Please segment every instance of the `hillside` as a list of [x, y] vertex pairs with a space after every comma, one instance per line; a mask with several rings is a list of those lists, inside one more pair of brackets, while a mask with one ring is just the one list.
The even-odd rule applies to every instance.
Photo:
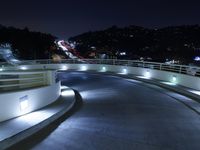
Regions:
[[55, 36], [49, 34], [38, 32], [29, 31], [29, 29], [27, 28], [23, 29], [19, 29], [12, 27], [5, 27], [1, 25], [0, 26], [0, 44], [3, 44], [8, 43], [12, 45], [12, 49], [14, 50], [14, 54], [20, 59], [40, 59], [49, 58], [50, 52], [50, 51], [54, 46], [54, 42], [56, 38]]
[[[121, 28], [114, 26], [105, 30], [101, 31], [88, 32], [74, 37], [70, 37], [69, 41], [77, 43], [77, 49], [83, 54], [87, 54], [88, 51], [94, 51], [97, 55], [105, 53], [111, 58], [137, 59], [142, 57], [149, 58], [154, 61], [165, 61], [166, 59], [170, 60], [175, 59], [184, 62], [191, 62], [196, 55], [200, 55], [200, 25], [189, 25], [187, 26], [175, 26], [158, 29], [150, 29], [137, 26], [132, 26]], [[125, 52], [127, 54], [122, 56], [118, 54]]]

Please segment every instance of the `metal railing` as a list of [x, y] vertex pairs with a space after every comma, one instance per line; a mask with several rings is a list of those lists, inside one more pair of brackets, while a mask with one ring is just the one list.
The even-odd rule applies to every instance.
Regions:
[[36, 87], [43, 86], [47, 84], [46, 79], [46, 72], [28, 72], [22, 71], [18, 72], [2, 71], [0, 73], [0, 92], [9, 91], [15, 90], [15, 91], [23, 89], [31, 88]]
[[[66, 59], [58, 61], [54, 61], [49, 59], [50, 60], [37, 60], [21, 61], [20, 65], [28, 65], [43, 64], [41, 65], [50, 64], [99, 64], [123, 66], [136, 67], [143, 68], [147, 68], [157, 70], [172, 72], [183, 74], [191, 75], [192, 76], [196, 76], [200, 77], [200, 67], [192, 66], [181, 65], [173, 64], [160, 63], [152, 62], [141, 61], [131, 60], [127, 60], [109, 59]], [[5, 67], [3, 66], [8, 66], [8, 64], [0, 64], [0, 66]]]

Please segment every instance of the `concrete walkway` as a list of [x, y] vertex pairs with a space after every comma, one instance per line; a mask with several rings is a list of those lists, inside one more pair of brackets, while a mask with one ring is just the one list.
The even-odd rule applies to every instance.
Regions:
[[63, 96], [60, 97], [57, 101], [50, 105], [37, 111], [9, 120], [0, 123], [0, 149], [5, 149], [27, 138], [37, 132], [46, 127], [53, 122], [66, 113], [74, 106], [75, 102], [75, 98], [74, 91], [68, 88], [63, 89], [68, 93], [67, 95]]

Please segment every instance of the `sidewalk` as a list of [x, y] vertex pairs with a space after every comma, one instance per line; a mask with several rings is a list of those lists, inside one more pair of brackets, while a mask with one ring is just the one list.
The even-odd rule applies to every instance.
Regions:
[[59, 96], [61, 97], [55, 102], [39, 110], [10, 120], [6, 121], [0, 123], [0, 150], [5, 149], [25, 139], [44, 128], [59, 118], [64, 114], [71, 110], [74, 107], [75, 103], [75, 96], [74, 91], [68, 88], [64, 88], [66, 89], [62, 89], [67, 93], [69, 93], [63, 96]]

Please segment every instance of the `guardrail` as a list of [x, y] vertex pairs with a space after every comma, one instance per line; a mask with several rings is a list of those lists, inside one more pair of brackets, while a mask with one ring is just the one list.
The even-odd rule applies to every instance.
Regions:
[[52, 60], [36, 60], [26, 61], [22, 61], [21, 64], [60, 64], [64, 63], [71, 64], [99, 64], [116, 65], [127, 66], [136, 67], [153, 69], [172, 72], [183, 74], [186, 74], [194, 76], [199, 76], [200, 78], [200, 67], [192, 66], [181, 65], [171, 64], [162, 63], [150, 62], [143, 61], [127, 60], [108, 59], [66, 59], [64, 60], [63, 60], [56, 62]]
[[3, 91], [17, 90], [31, 88], [36, 87], [43, 86], [47, 85], [46, 76], [46, 72], [22, 72], [24, 71], [19, 72], [1, 71], [0, 74], [0, 89], [1, 93]]
[[[58, 61], [54, 61], [50, 59], [48, 60], [35, 60], [21, 61], [20, 64], [16, 64], [19, 65], [25, 65], [44, 64], [100, 64], [113, 65], [117, 65], [134, 67], [147, 68], [152, 69], [165, 71], [178, 73], [181, 74], [185, 74], [193, 76], [197, 76], [200, 77], [200, 67], [183, 65], [171, 64], [162, 63], [150, 62], [143, 61], [127, 60], [109, 59], [66, 59]], [[1, 68], [3, 69], [4, 67], [9, 66], [8, 64], [4, 63], [5, 64], [0, 64]]]

